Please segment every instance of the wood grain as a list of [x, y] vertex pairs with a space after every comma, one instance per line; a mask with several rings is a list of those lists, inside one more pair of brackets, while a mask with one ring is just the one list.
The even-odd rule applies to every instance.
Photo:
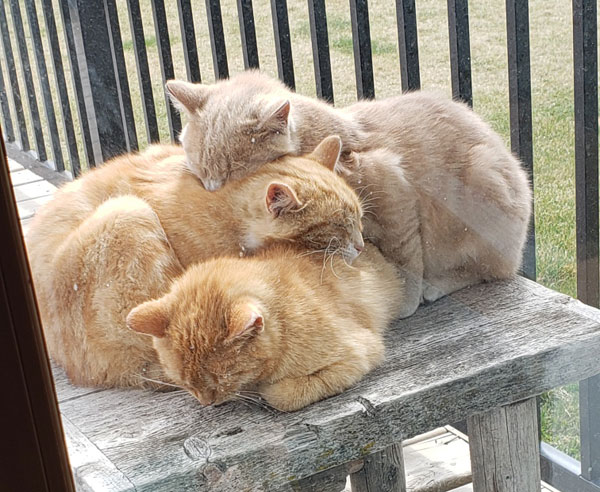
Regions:
[[406, 492], [406, 483], [402, 443], [397, 443], [381, 451], [371, 454], [364, 458], [364, 465], [360, 470], [350, 475], [352, 492]]
[[153, 393], [137, 390], [105, 390], [64, 398], [59, 388], [62, 412], [139, 490], [292, 490], [301, 479], [383, 450], [394, 444], [444, 424], [534, 396], [548, 389], [600, 373], [600, 312], [525, 279], [519, 278], [510, 281], [475, 286], [421, 308], [410, 318], [395, 323], [387, 335], [387, 362], [350, 390], [294, 413], [276, 413], [234, 401], [217, 407], [202, 408], [191, 396], [184, 394]]
[[537, 406], [535, 397], [527, 400], [492, 410], [483, 414], [469, 417], [468, 422], [470, 450], [474, 490], [481, 492], [538, 492], [541, 485], [538, 430], [537, 419]]

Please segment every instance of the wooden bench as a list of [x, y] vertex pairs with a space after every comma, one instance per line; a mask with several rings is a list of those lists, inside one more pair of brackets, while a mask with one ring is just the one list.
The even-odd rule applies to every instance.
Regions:
[[535, 396], [546, 390], [600, 373], [600, 311], [520, 277], [509, 281], [467, 288], [421, 309], [412, 317], [395, 323], [387, 333], [387, 362], [347, 392], [292, 413], [281, 413], [237, 402], [203, 409], [188, 393], [156, 393], [134, 390], [102, 390], [71, 387], [60, 370], [55, 371], [57, 389], [75, 481], [82, 490], [128, 491], [132, 490], [165, 491], [204, 490], [249, 491], [296, 490], [322, 492], [342, 490], [350, 473], [353, 492], [405, 491], [401, 441], [450, 422], [468, 419], [474, 491], [540, 491], [539, 444]]

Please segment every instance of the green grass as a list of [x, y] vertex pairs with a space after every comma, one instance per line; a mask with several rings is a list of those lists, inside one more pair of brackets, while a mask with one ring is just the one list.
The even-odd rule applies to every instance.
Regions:
[[[530, 22], [535, 188], [535, 209], [538, 279], [542, 284], [572, 296], [576, 294], [575, 271], [575, 205], [573, 131], [572, 17], [570, 3], [563, 0], [530, 0]], [[469, 11], [474, 107], [509, 144], [509, 117], [505, 9], [505, 0], [470, 0]], [[450, 93], [450, 79], [446, 4], [437, 0], [416, 0], [422, 88]], [[395, 3], [390, 0], [369, 1], [376, 97], [381, 98], [401, 93], [398, 59]], [[326, 5], [336, 106], [344, 106], [356, 101], [356, 92], [349, 6], [347, 0], [327, 0]], [[577, 435], [578, 420], [577, 385], [554, 390], [543, 396], [543, 438], [571, 455], [578, 457], [579, 447]], [[303, 1], [288, 1], [290, 27], [297, 91], [309, 95], [315, 95], [314, 75], [307, 4]], [[140, 0], [161, 139], [168, 140], [167, 107], [162, 82], [150, 0]], [[143, 148], [147, 143], [135, 60], [125, 0], [117, 1], [138, 137]], [[277, 71], [269, 0], [254, 0], [253, 4], [261, 68], [276, 77]], [[236, 0], [221, 0], [230, 74], [243, 70]], [[204, 82], [215, 81], [204, 1], [192, 0], [201, 74]], [[186, 78], [176, 0], [165, 0], [176, 78]], [[62, 52], [66, 53], [60, 19], [57, 15]], [[44, 27], [41, 0], [35, 0], [38, 5], [39, 23]], [[78, 125], [75, 97], [71, 94], [72, 113]], [[66, 79], [70, 80], [69, 65], [65, 57]], [[34, 83], [39, 80], [33, 65]], [[58, 0], [52, 0], [58, 14]], [[83, 144], [79, 141], [80, 153], [83, 157]], [[42, 127], [47, 127], [42, 111]], [[32, 47], [25, 25], [30, 52]]]
[[[144, 38], [144, 43], [146, 47], [147, 48], [153, 48], [157, 45], [157, 41], [155, 36], [149, 36]], [[128, 40], [123, 41], [123, 47], [124, 51], [132, 51], [133, 49], [133, 40], [131, 39], [126, 39]], [[171, 41], [175, 43], [180, 40], [178, 39], [176, 39]]]

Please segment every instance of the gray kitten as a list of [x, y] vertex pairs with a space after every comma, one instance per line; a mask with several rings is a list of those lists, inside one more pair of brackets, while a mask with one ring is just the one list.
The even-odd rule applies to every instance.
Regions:
[[531, 212], [532, 195], [527, 177], [519, 162], [506, 148], [500, 137], [467, 106], [431, 93], [417, 92], [382, 100], [360, 102], [343, 109], [337, 109], [327, 103], [293, 93], [280, 82], [257, 71], [248, 71], [212, 85], [193, 84], [169, 80], [167, 89], [176, 106], [188, 115], [188, 123], [180, 136], [190, 169], [210, 191], [217, 189], [227, 181], [239, 179], [253, 172], [261, 165], [286, 154], [300, 155], [309, 152], [326, 136], [334, 134], [341, 136], [343, 146], [336, 169], [359, 194], [368, 213], [364, 217], [364, 235], [399, 267], [406, 279], [406, 301], [401, 316], [410, 316], [422, 301], [432, 301], [461, 288], [483, 281], [511, 277], [519, 267]]

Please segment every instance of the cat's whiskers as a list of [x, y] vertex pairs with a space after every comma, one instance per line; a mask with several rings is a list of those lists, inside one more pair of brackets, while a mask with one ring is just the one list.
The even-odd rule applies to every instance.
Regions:
[[149, 378], [143, 375], [139, 374], [138, 377], [146, 381], [156, 383], [154, 384], [159, 384], [164, 386], [177, 388], [181, 389], [185, 389], [180, 386], [175, 384], [168, 383], [160, 380]]
[[374, 212], [370, 210], [366, 210], [365, 209], [364, 214], [369, 214], [373, 216], [374, 218], [378, 220], [378, 215]]
[[330, 240], [324, 252], [323, 263], [321, 271], [320, 280], [320, 284], [324, 283], [323, 282], [323, 276], [325, 268], [327, 264], [327, 261], [336, 253], [339, 248], [340, 247], [334, 248], [332, 253], [328, 254], [331, 250], [332, 243], [334, 240], [339, 242], [339, 239], [335, 236], [330, 239]]
[[261, 399], [255, 398], [249, 395], [244, 394], [237, 392], [233, 395], [240, 401], [250, 403], [258, 407], [268, 411], [272, 413], [276, 413], [277, 409], [276, 409], [270, 405], [265, 401]]
[[347, 262], [346, 257], [342, 252], [342, 258], [346, 266], [350, 269], [355, 269], [357, 268], [353, 266]]
[[[334, 269], [334, 257], [337, 252], [340, 251], [341, 248], [339, 247], [331, 253], [329, 257], [331, 270], [333, 274], [336, 278], [341, 280], [341, 277], [337, 275], [337, 274]], [[343, 259], [343, 252], [341, 255]]]
[[304, 253], [301, 253], [295, 256], [298, 258], [308, 256], [314, 254], [316, 254], [321, 253], [326, 251], [326, 249], [317, 249], [319, 250], [314, 250], [308, 251]]

